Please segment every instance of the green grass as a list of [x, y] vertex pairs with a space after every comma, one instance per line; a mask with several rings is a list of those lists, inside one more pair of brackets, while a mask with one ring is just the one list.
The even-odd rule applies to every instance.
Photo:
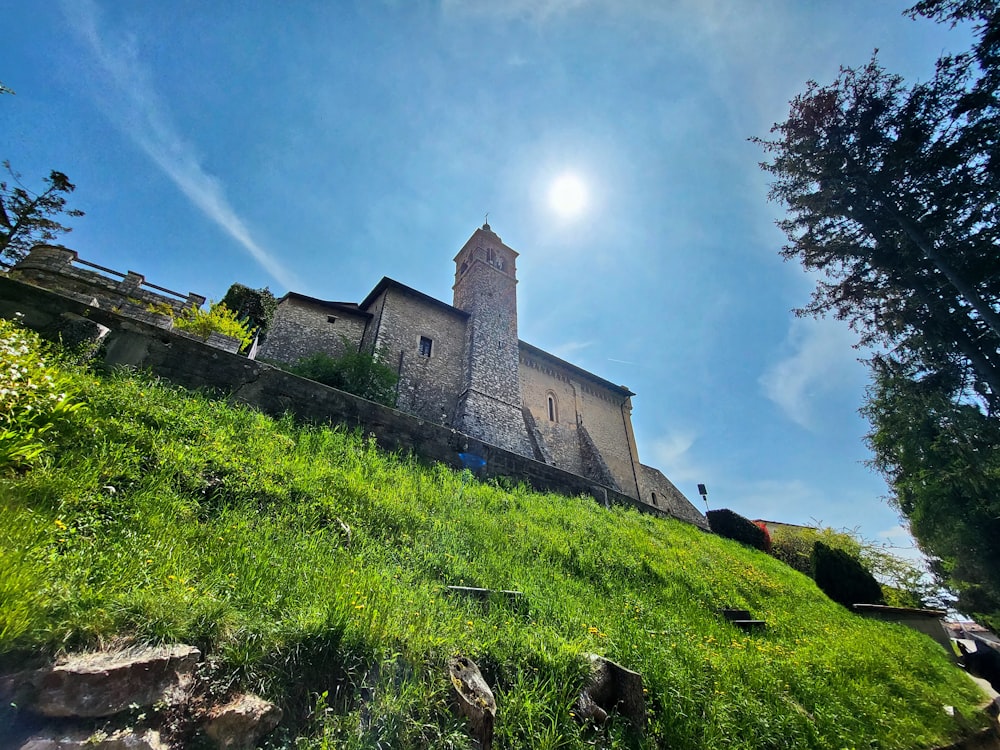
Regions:
[[[0, 663], [9, 668], [58, 653], [126, 640], [193, 643], [205, 652], [213, 691], [237, 687], [256, 691], [284, 705], [288, 717], [270, 743], [288, 747], [471, 747], [463, 726], [448, 708], [447, 658], [458, 652], [476, 660], [494, 689], [499, 707], [496, 748], [926, 748], [952, 737], [957, 729], [944, 704], [970, 715], [980, 695], [931, 640], [904, 628], [861, 619], [828, 600], [809, 579], [768, 556], [676, 522], [598, 506], [592, 501], [504, 487], [379, 450], [360, 434], [294, 424], [157, 383], [149, 378], [74, 374], [76, 399], [85, 405], [47, 435], [47, 450], [29, 467], [12, 468], [0, 482]], [[571, 712], [584, 677], [580, 655], [600, 653], [644, 675], [649, 720], [643, 739], [614, 717], [604, 728], [580, 727]], [[448, 584], [523, 591], [524, 606], [485, 605], [447, 595]], [[769, 623], [764, 634], [744, 635], [713, 612], [723, 605], [746, 608]]]

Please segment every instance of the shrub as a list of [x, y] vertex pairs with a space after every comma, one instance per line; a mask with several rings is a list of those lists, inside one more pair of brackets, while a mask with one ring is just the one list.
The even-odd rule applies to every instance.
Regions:
[[35, 333], [24, 330], [15, 323], [0, 318], [0, 473], [27, 468], [46, 450], [47, 434], [82, 406], [73, 399], [72, 378], [49, 362], [40, 339]]
[[764, 551], [771, 553], [772, 551], [772, 541], [770, 533], [766, 524], [764, 521], [755, 521], [753, 522], [764, 534], [764, 538], [765, 542]]
[[247, 324], [237, 318], [236, 313], [231, 310], [223, 303], [212, 303], [208, 311], [195, 306], [185, 309], [183, 313], [174, 319], [174, 326], [179, 329], [187, 331], [206, 338], [213, 332], [239, 339], [241, 349], [246, 347], [252, 342], [252, 333]]
[[855, 603], [872, 604], [884, 604], [884, 599], [881, 588], [877, 581], [858, 559], [843, 550], [834, 548], [818, 540], [813, 547], [811, 556], [814, 580], [822, 591], [833, 600], [849, 608]]
[[726, 538], [734, 540], [763, 551], [768, 551], [769, 540], [765, 531], [748, 519], [728, 509], [710, 510], [706, 515], [712, 532]]
[[245, 320], [250, 328], [259, 335], [266, 333], [277, 307], [277, 301], [267, 286], [261, 289], [253, 289], [239, 283], [233, 283], [221, 302], [236, 313], [241, 320]]
[[300, 360], [288, 368], [290, 372], [378, 403], [389, 406], [395, 406], [397, 376], [391, 369], [369, 354], [349, 351], [337, 359], [323, 353], [316, 353]]

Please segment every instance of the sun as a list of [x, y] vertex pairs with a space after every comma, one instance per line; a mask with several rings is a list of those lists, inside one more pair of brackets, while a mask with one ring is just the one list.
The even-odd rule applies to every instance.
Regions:
[[576, 174], [566, 173], [554, 180], [550, 187], [548, 196], [550, 206], [561, 218], [573, 218], [581, 214], [587, 203], [587, 191], [586, 184]]

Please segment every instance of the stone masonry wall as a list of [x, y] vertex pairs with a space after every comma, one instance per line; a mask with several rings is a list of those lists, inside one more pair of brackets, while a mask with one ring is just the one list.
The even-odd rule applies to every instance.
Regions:
[[343, 355], [349, 346], [352, 351], [357, 351], [370, 318], [366, 313], [337, 310], [299, 297], [288, 297], [282, 300], [275, 312], [267, 337], [260, 347], [257, 354], [258, 359], [292, 364], [314, 353], [321, 352], [335, 358]]
[[[642, 492], [642, 500], [652, 505], [674, 517], [708, 530], [708, 523], [704, 516], [676, 487], [670, 480], [657, 469], [646, 465], [640, 465], [640, 485]], [[655, 502], [653, 496], [655, 492]]]
[[[390, 288], [376, 302], [381, 319], [375, 353], [382, 362], [399, 374], [397, 408], [430, 421], [451, 425], [456, 415], [457, 396], [460, 392], [467, 318], [458, 312], [430, 305], [395, 288]], [[421, 336], [431, 340], [430, 356], [424, 356], [420, 350]]]
[[[520, 384], [524, 407], [530, 411], [547, 449], [556, 464], [574, 473], [583, 474], [579, 439], [577, 433], [577, 417], [574, 388], [569, 379], [549, 370], [533, 359], [522, 355], [519, 370]], [[551, 394], [556, 400], [555, 420], [549, 420], [547, 397]]]
[[[587, 475], [577, 426], [580, 422], [585, 425], [590, 437], [622, 491], [633, 496], [637, 495], [629, 435], [626, 430], [622, 412], [624, 397], [596, 383], [585, 381], [577, 375], [566, 371], [556, 363], [523, 351], [520, 360], [520, 375], [522, 395], [525, 406], [530, 409], [548, 449], [559, 464], [577, 473]], [[558, 413], [556, 421], [549, 420], [547, 398], [549, 394], [555, 395]]]
[[470, 314], [467, 349], [456, 426], [467, 433], [526, 456], [533, 454], [522, 412], [518, 368], [518, 354], [515, 252], [502, 243], [499, 237], [485, 226], [476, 231], [456, 257], [456, 281], [454, 287], [454, 306]]
[[58, 326], [66, 313], [87, 317], [111, 329], [106, 340], [106, 364], [142, 368], [187, 388], [208, 388], [256, 407], [276, 417], [289, 412], [302, 419], [321, 423], [330, 422], [365, 429], [386, 449], [408, 451], [428, 461], [438, 461], [457, 469], [462, 467], [458, 452], [473, 452], [487, 460], [479, 475], [484, 478], [502, 476], [525, 482], [539, 490], [559, 492], [568, 495], [589, 494], [603, 504], [614, 503], [665, 517], [669, 514], [569, 472], [499, 448], [444, 426], [433, 423], [287, 373], [278, 368], [210, 347], [205, 344], [105, 310], [92, 307], [71, 298], [7, 278], [0, 278], [0, 316], [9, 319], [21, 312], [25, 326], [42, 331]]

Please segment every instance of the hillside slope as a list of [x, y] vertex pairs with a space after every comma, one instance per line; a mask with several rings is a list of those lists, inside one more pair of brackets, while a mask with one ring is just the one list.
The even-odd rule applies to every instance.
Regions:
[[[463, 725], [448, 709], [445, 662], [458, 652], [477, 661], [494, 689], [499, 709], [495, 748], [669, 747], [674, 748], [927, 748], [958, 732], [944, 704], [971, 715], [978, 691], [931, 640], [899, 627], [860, 619], [827, 599], [810, 580], [772, 558], [678, 522], [598, 506], [590, 499], [537, 494], [523, 487], [505, 487], [380, 451], [361, 435], [281, 421], [134, 375], [103, 376], [51, 367], [81, 407], [60, 412], [57, 425], [36, 435], [42, 452], [10, 463], [0, 482], [0, 663], [9, 669], [56, 653], [130, 640], [192, 643], [207, 653], [211, 690], [252, 689], [284, 705], [287, 719], [269, 743], [289, 747], [470, 747]], [[642, 674], [647, 693], [646, 733], [641, 737], [615, 716], [604, 727], [580, 726], [572, 712], [584, 678], [582, 653], [600, 653]], [[449, 584], [519, 590], [522, 606], [485, 605], [446, 594]], [[744, 634], [715, 614], [721, 606], [743, 607], [768, 623], [762, 634]], [[29, 429], [5, 392], [0, 433]]]

